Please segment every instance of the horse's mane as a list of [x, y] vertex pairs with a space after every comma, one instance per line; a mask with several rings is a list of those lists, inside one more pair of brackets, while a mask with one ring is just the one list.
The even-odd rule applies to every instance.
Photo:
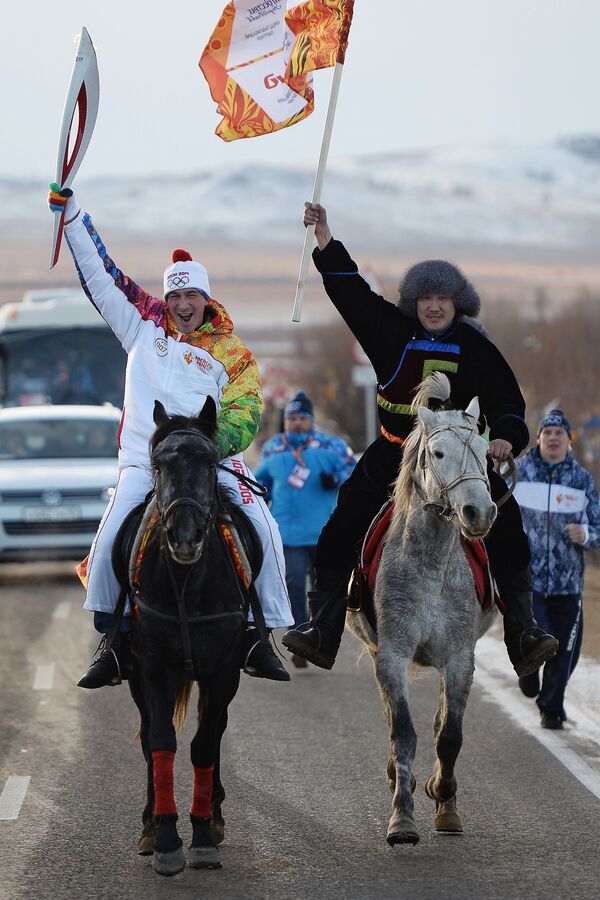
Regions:
[[[394, 520], [399, 517], [403, 518], [407, 513], [413, 490], [413, 473], [418, 463], [418, 451], [422, 430], [422, 424], [417, 416], [414, 426], [403, 446], [403, 458], [399, 475], [394, 486]], [[411, 412], [416, 413], [419, 406], [434, 406], [439, 411], [450, 409], [450, 393], [451, 387], [448, 377], [442, 373], [435, 371], [421, 382], [415, 390], [414, 398], [411, 407]]]
[[414, 392], [414, 398], [411, 405], [411, 412], [416, 413], [419, 406], [428, 406], [433, 409], [450, 409], [450, 393], [451, 389], [449, 380], [447, 376], [440, 372], [434, 371], [418, 385]]

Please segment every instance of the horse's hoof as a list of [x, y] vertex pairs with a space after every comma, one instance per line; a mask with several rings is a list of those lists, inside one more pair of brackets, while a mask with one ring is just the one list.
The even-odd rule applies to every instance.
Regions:
[[216, 845], [223, 843], [225, 834], [224, 829], [225, 824], [223, 820], [215, 820], [213, 819], [210, 824], [209, 829], [209, 833], [212, 841]]
[[155, 839], [155, 835], [151, 835], [142, 835], [138, 842], [138, 854], [144, 856], [148, 856], [153, 854]]
[[451, 801], [437, 803], [436, 815], [434, 821], [434, 829], [436, 833], [447, 834], [462, 834], [463, 830], [461, 818], [457, 811], [454, 797]]
[[399, 844], [410, 844], [415, 845], [419, 840], [419, 835], [414, 822], [409, 816], [403, 816], [399, 818], [390, 820], [386, 839], [388, 844], [392, 846]]
[[186, 863], [185, 855], [182, 846], [176, 850], [171, 852], [163, 853], [155, 849], [153, 852], [153, 866], [157, 874], [165, 876], [173, 876], [184, 870]]
[[152, 855], [158, 831], [158, 827], [155, 820], [151, 820], [145, 824], [140, 838], [138, 842], [138, 854], [143, 856]]
[[196, 847], [190, 846], [188, 853], [188, 868], [205, 868], [212, 869], [221, 868], [222, 865], [217, 847]]

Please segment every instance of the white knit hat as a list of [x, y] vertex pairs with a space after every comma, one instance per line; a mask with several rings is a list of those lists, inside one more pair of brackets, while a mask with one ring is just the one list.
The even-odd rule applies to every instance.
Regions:
[[164, 270], [164, 299], [171, 291], [187, 289], [194, 289], [200, 291], [210, 300], [210, 288], [207, 271], [203, 265], [193, 260], [190, 254], [186, 250], [176, 249], [172, 255], [173, 264]]

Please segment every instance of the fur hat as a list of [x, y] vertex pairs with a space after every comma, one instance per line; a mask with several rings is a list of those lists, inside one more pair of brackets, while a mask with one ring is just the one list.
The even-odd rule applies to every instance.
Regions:
[[190, 254], [184, 250], [178, 249], [173, 251], [172, 258], [173, 264], [165, 269], [163, 281], [164, 291], [164, 300], [171, 291], [187, 289], [195, 289], [202, 293], [206, 298], [210, 299], [210, 288], [207, 271], [204, 266], [193, 260]]
[[466, 280], [461, 271], [455, 265], [443, 260], [426, 260], [411, 267], [406, 273], [400, 285], [400, 294], [398, 305], [401, 311], [406, 315], [412, 318], [417, 318], [416, 311], [416, 298], [439, 294], [444, 294], [453, 297], [457, 315], [462, 314], [476, 318], [480, 310], [480, 299], [472, 284]]
[[286, 406], [284, 415], [286, 419], [293, 415], [302, 415], [314, 418], [314, 414], [313, 403], [304, 392], [298, 392], [290, 402]]
[[562, 427], [567, 433], [570, 439], [572, 438], [572, 431], [571, 426], [566, 416], [562, 410], [556, 408], [549, 411], [539, 424], [537, 433], [538, 437], [543, 429], [547, 427]]

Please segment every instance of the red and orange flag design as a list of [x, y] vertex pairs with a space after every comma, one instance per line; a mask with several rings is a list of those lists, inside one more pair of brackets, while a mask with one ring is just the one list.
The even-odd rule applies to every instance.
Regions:
[[354, 0], [306, 0], [289, 9], [286, 15], [286, 22], [295, 36], [295, 41], [288, 64], [287, 77], [291, 78], [314, 70], [333, 66], [338, 62], [344, 62], [353, 10]]
[[354, 0], [310, 0], [300, 3], [289, 0], [232, 0], [226, 7], [202, 54], [199, 65], [206, 78], [218, 111], [223, 117], [216, 130], [217, 135], [227, 141], [270, 133], [292, 125], [310, 115], [315, 107], [311, 73], [313, 69], [332, 65], [343, 61]]

